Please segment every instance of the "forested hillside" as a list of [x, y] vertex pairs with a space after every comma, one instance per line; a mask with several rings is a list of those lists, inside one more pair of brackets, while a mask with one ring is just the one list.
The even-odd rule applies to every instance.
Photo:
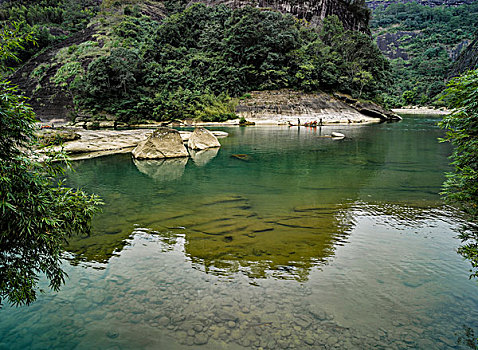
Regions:
[[451, 7], [443, 6], [434, 7], [424, 6], [417, 3], [395, 3], [385, 7], [379, 7], [374, 10], [371, 24], [371, 28], [381, 50], [391, 59], [392, 73], [392, 83], [388, 91], [385, 95], [385, 101], [391, 106], [398, 106], [406, 104], [422, 105], [439, 104], [437, 97], [443, 90], [454, 62], [462, 52], [475, 37], [478, 29], [478, 1], [470, 4]]
[[446, 6], [457, 6], [465, 4], [470, 4], [475, 0], [399, 0], [401, 1], [393, 0], [366, 0], [367, 6], [370, 8], [374, 9], [380, 6], [386, 7], [393, 4], [398, 3], [416, 3], [427, 6], [432, 7], [445, 5]]
[[[26, 33], [31, 32], [36, 39], [36, 44], [26, 43], [25, 49], [19, 52], [20, 63], [24, 62], [43, 49], [55, 43], [63, 40], [72, 34], [85, 29], [89, 22], [99, 11], [101, 0], [80, 0], [76, 1], [68, 0], [23, 0], [19, 1], [8, 1], [0, 2], [0, 22], [2, 27], [6, 27], [13, 22], [17, 22], [20, 26], [21, 32]], [[19, 62], [11, 61], [7, 62], [8, 66], [14, 66]]]
[[248, 7], [207, 6], [203, 4], [195, 4], [184, 9], [182, 2], [132, 1], [83, 1], [82, 5], [69, 0], [43, 0], [42, 5], [29, 1], [4, 3], [0, 13], [5, 25], [18, 20], [23, 32], [33, 31], [38, 39], [38, 46], [27, 47], [21, 54], [23, 65], [11, 76], [32, 98], [32, 104], [40, 114], [63, 113], [48, 107], [56, 100], [72, 118], [82, 114], [96, 118], [113, 117], [125, 121], [153, 118], [157, 120], [192, 117], [207, 120], [222, 120], [234, 116], [235, 98], [247, 98], [247, 91], [287, 88], [309, 91], [340, 91], [364, 98], [376, 98], [384, 88], [386, 81], [387, 62], [369, 36], [361, 31], [346, 30], [338, 16], [328, 16], [319, 27], [309, 25], [305, 20], [273, 10]]

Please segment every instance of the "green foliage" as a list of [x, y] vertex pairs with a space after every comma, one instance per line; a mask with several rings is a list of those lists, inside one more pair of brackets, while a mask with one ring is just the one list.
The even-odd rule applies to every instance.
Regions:
[[[339, 90], [357, 97], [374, 99], [387, 83], [388, 64], [368, 35], [344, 29], [337, 16], [326, 17], [320, 30], [306, 26], [294, 17], [275, 11], [246, 7], [234, 9], [224, 6], [211, 7], [201, 4], [195, 4], [186, 8], [186, 2], [164, 3], [171, 11], [171, 15], [159, 23], [143, 15], [136, 0], [110, 1], [102, 2], [103, 9], [108, 9], [112, 22], [101, 24], [97, 18], [94, 23], [101, 28], [92, 40], [59, 49], [51, 66], [57, 64], [59, 68], [49, 82], [66, 89], [75, 100], [75, 107], [92, 114], [103, 113], [113, 114], [125, 122], [146, 119], [168, 120], [183, 117], [199, 118], [205, 120], [222, 120], [235, 117], [232, 98], [241, 96], [250, 91], [287, 88], [293, 88], [311, 92], [322, 90], [332, 91]], [[61, 26], [69, 12], [78, 13], [70, 0], [42, 0], [46, 9], [42, 10], [33, 2], [26, 1], [22, 6], [10, 2], [1, 8], [12, 18], [30, 18], [29, 27], [41, 24]], [[45, 71], [38, 69], [31, 73], [39, 82]], [[46, 32], [45, 45], [53, 42]], [[81, 0], [85, 4], [91, 0]]]
[[[448, 173], [442, 192], [447, 201], [458, 204], [469, 216], [472, 222], [478, 222], [478, 69], [450, 81], [444, 97], [447, 101], [450, 108], [454, 108], [453, 113], [444, 117], [439, 126], [446, 129], [446, 135], [443, 141], [451, 142], [454, 146], [454, 150], [451, 156], [454, 172]], [[478, 227], [472, 225], [469, 231], [464, 231], [461, 235], [462, 240], [467, 243], [459, 249], [460, 253], [471, 261], [474, 270], [474, 276], [478, 277]]]
[[81, 63], [77, 62], [68, 62], [58, 69], [55, 75], [51, 78], [51, 82], [57, 85], [62, 86], [67, 86], [69, 82], [73, 80], [77, 75], [82, 73], [83, 71]]
[[25, 42], [32, 42], [32, 33], [23, 33], [19, 24], [15, 22], [10, 23], [12, 24], [4, 24], [0, 29], [0, 73], [6, 70], [7, 64], [9, 62], [15, 62], [19, 61], [18, 54], [20, 52], [25, 48]]
[[144, 16], [123, 16], [121, 21], [114, 25], [113, 34], [119, 45], [110, 55], [97, 57], [90, 64], [85, 75], [73, 84], [78, 106], [87, 110], [115, 114], [125, 121], [136, 119], [168, 120], [188, 117], [206, 120], [222, 120], [235, 117], [229, 96], [238, 97], [249, 91], [290, 87], [308, 91], [327, 90], [341, 90], [352, 95], [373, 98], [383, 87], [386, 81], [387, 62], [369, 37], [361, 33], [344, 30], [340, 21], [334, 16], [327, 18], [320, 33], [315, 29], [303, 26], [296, 18], [278, 12], [247, 7], [234, 10], [224, 6], [210, 7], [200, 4], [196, 4], [176, 13], [159, 23]]
[[46, 63], [43, 63], [39, 65], [31, 72], [30, 77], [37, 80], [37, 81], [41, 81], [50, 67], [50, 65]]
[[[81, 191], [64, 187], [56, 178], [63, 173], [62, 162], [65, 158], [64, 154], [51, 152], [48, 158], [41, 162], [37, 160], [31, 150], [36, 139], [34, 133], [35, 115], [17, 89], [7, 81], [0, 80], [0, 211], [1, 215], [0, 226], [0, 305], [5, 300], [15, 305], [28, 304], [36, 299], [39, 275], [44, 274], [52, 289], [57, 290], [64, 282], [65, 274], [61, 267], [62, 246], [68, 237], [75, 233], [88, 233], [91, 217], [97, 210], [99, 202], [97, 197], [88, 195]], [[17, 47], [17, 45], [9, 45], [10, 41], [22, 45], [22, 39], [17, 37], [12, 38], [10, 33], [0, 33], [1, 41], [8, 47]], [[15, 57], [13, 53], [3, 50], [0, 57]]]
[[478, 1], [465, 5], [449, 7], [445, 6], [429, 7], [413, 2], [408, 3], [395, 3], [375, 9], [370, 26], [375, 35], [402, 32], [402, 36], [396, 45], [408, 54], [409, 59], [396, 58], [391, 61], [391, 83], [385, 98], [391, 107], [397, 107], [405, 104], [424, 105], [438, 105], [438, 96], [445, 89], [445, 85], [452, 63], [451, 52], [457, 50], [458, 46], [467, 40], [472, 40], [476, 32], [476, 23], [478, 23]]
[[[8, 27], [10, 23], [14, 22], [19, 23], [18, 32], [19, 36], [26, 35], [30, 35], [35, 38], [36, 46], [30, 41], [25, 41], [21, 49], [15, 50], [22, 64], [40, 50], [51, 45], [59, 40], [63, 40], [66, 36], [70, 34], [86, 28], [91, 18], [94, 17], [99, 9], [95, 0], [42, 0], [38, 1], [28, 0], [20, 1], [5, 1], [0, 4], [0, 27]], [[12, 66], [17, 63], [13, 61], [7, 61], [6, 64]]]
[[180, 120], [190, 118], [206, 121], [218, 122], [236, 118], [235, 109], [237, 104], [236, 100], [232, 99], [227, 94], [221, 94], [217, 96], [209, 92], [191, 91], [180, 88], [173, 92], [163, 91], [157, 94], [151, 102], [151, 106], [153, 111], [152, 117], [157, 120]]

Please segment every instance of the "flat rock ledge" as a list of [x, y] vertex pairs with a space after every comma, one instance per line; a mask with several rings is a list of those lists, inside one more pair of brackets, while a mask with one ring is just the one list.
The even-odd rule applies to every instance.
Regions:
[[372, 102], [358, 100], [347, 95], [338, 93], [330, 94], [321, 92], [315, 93], [307, 93], [286, 89], [281, 90], [257, 91], [249, 92], [249, 97], [241, 100], [236, 109], [236, 113], [247, 120], [253, 122], [257, 125], [264, 124], [292, 124], [296, 125], [315, 122], [325, 125], [349, 124], [360, 123], [364, 124], [400, 120], [400, 116]]
[[[43, 149], [37, 149], [36, 152], [40, 157], [40, 159], [46, 158], [46, 151], [50, 150], [54, 150], [58, 151], [62, 149], [70, 155], [70, 159], [75, 160], [89, 159], [112, 154], [127, 153], [131, 153], [134, 148], [140, 143], [145, 140], [153, 133], [154, 129], [139, 129], [117, 130], [86, 130], [82, 128], [71, 128], [67, 128], [80, 137], [72, 141], [65, 142], [60, 146], [55, 146]], [[192, 134], [192, 131], [178, 131], [183, 143], [188, 141]], [[218, 138], [223, 138], [228, 136], [228, 132], [218, 131], [212, 131], [210, 132]]]
[[184, 144], [180, 134], [177, 130], [164, 127], [159, 127], [145, 140], [140, 142], [132, 152], [133, 157], [137, 159], [156, 159], [167, 158], [188, 157], [189, 154]]

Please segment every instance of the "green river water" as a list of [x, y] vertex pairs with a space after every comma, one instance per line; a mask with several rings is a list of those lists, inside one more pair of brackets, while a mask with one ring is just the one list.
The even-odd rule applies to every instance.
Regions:
[[[436, 126], [437, 118], [409, 117], [398, 123], [356, 126], [323, 127], [319, 129], [279, 127], [218, 128], [231, 134], [220, 140], [222, 147], [189, 158], [160, 161], [136, 161], [124, 154], [75, 162], [67, 178], [67, 184], [101, 195], [105, 203], [102, 213], [94, 219], [92, 236], [73, 238], [67, 248], [64, 267], [70, 276], [59, 293], [48, 291], [30, 306], [17, 308], [6, 306], [0, 311], [0, 349], [441, 349], [466, 348], [456, 342], [468, 326], [478, 330], [478, 282], [468, 279], [469, 265], [455, 252], [460, 243], [455, 237], [463, 222], [460, 213], [443, 203], [438, 195], [447, 167], [450, 146], [436, 141], [443, 133]], [[342, 140], [320, 137], [337, 130], [348, 136]]]

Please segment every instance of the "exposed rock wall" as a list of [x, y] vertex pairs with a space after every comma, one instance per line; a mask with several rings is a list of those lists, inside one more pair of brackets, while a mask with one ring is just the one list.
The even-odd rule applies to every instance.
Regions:
[[[96, 32], [94, 27], [90, 27], [77, 33], [69, 38], [54, 45], [50, 48], [34, 57], [27, 62], [13, 73], [9, 78], [13, 84], [18, 85], [26, 96], [30, 98], [29, 103], [39, 118], [47, 120], [57, 118], [67, 118], [69, 113], [73, 108], [73, 103], [72, 98], [67, 91], [56, 86], [49, 81], [58, 70], [59, 66], [55, 65], [50, 65], [54, 60], [55, 56], [60, 49], [91, 40], [95, 40], [93, 36]], [[39, 81], [31, 77], [32, 71], [41, 64], [48, 64], [49, 67], [44, 77]]]
[[450, 73], [450, 77], [458, 76], [468, 70], [478, 69], [478, 36], [459, 56]]
[[333, 96], [325, 93], [306, 93], [298, 91], [283, 89], [284, 90], [262, 91], [251, 92], [251, 99], [242, 100], [236, 109], [237, 114], [249, 120], [273, 119], [278, 120], [290, 121], [294, 123], [299, 119], [301, 124], [305, 122], [309, 122], [322, 119], [324, 123], [359, 122], [367, 121], [368, 117], [383, 121], [394, 120], [401, 119], [396, 114], [370, 102], [361, 102], [346, 95], [337, 93]]
[[[409, 43], [414, 38], [424, 34], [419, 31], [396, 31], [398, 32], [387, 33], [376, 36], [376, 42], [378, 47], [387, 58], [392, 59], [402, 58], [405, 62], [410, 59], [410, 55], [403, 46]], [[446, 46], [446, 48], [448, 55], [452, 61], [456, 61], [463, 50], [469, 45], [470, 41], [468, 40], [463, 40], [463, 41], [454, 46]]]
[[401, 58], [405, 61], [409, 59], [409, 55], [400, 45], [407, 43], [414, 37], [418, 35], [418, 33], [409, 31], [399, 31], [395, 33], [386, 33], [382, 35], [377, 36], [376, 40], [378, 48], [380, 49], [385, 56], [391, 59]]
[[193, 0], [193, 2], [201, 2], [210, 5], [214, 5], [223, 4], [230, 7], [235, 8], [243, 7], [248, 5], [263, 8], [271, 8], [282, 13], [289, 13], [300, 19], [304, 19], [312, 25], [317, 27], [325, 17], [332, 15], [337, 15], [347, 29], [360, 31], [366, 33], [370, 33], [368, 25], [370, 18], [370, 12], [367, 7], [364, 0], [354, 0], [350, 1], [342, 0]]

